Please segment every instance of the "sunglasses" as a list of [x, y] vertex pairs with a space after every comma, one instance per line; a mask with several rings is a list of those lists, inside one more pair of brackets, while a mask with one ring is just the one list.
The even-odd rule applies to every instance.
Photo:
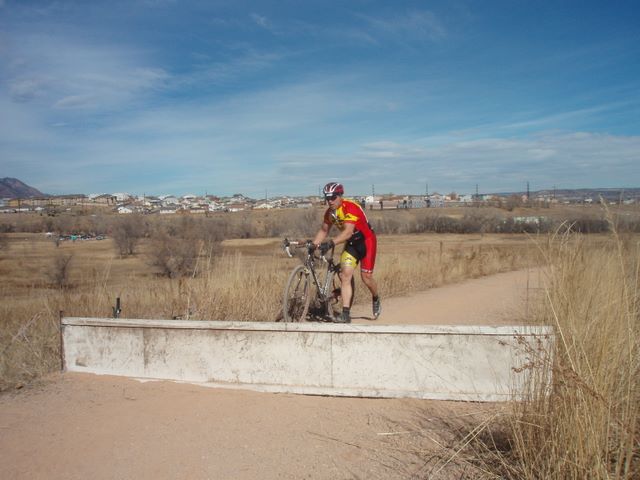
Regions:
[[325, 201], [333, 201], [339, 196], [334, 194], [334, 195], [329, 196], [325, 196]]

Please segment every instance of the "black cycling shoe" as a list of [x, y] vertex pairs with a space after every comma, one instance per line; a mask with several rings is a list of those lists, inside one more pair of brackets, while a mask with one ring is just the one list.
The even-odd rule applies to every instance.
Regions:
[[351, 323], [350, 312], [348, 311], [342, 311], [341, 315], [336, 317], [334, 321], [336, 323]]
[[377, 300], [373, 300], [372, 305], [373, 314], [375, 319], [376, 319], [380, 316], [381, 312], [381, 303], [380, 298], [375, 299]]

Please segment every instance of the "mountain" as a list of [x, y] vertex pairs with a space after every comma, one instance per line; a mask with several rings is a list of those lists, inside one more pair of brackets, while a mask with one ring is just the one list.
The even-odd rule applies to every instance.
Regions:
[[46, 196], [35, 188], [30, 186], [15, 178], [6, 177], [0, 179], [0, 198], [20, 198], [41, 197]]

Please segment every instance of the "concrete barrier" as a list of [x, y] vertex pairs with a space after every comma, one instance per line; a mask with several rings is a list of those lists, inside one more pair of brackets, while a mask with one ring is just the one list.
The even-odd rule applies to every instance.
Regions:
[[345, 396], [380, 397], [409, 397], [431, 399], [486, 401], [506, 400], [522, 394], [533, 351], [548, 349], [551, 341], [550, 330], [544, 327], [527, 327], [378, 325], [160, 320], [81, 318], [62, 318], [63, 361], [66, 371], [96, 373], [150, 379], [162, 379], [196, 383], [219, 387], [242, 388], [263, 391]]

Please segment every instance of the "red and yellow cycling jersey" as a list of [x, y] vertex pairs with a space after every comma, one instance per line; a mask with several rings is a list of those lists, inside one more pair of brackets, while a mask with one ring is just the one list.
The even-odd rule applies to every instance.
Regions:
[[341, 231], [345, 228], [345, 223], [351, 223], [355, 224], [354, 236], [360, 232], [366, 239], [375, 235], [369, 224], [365, 213], [359, 204], [349, 199], [342, 199], [341, 204], [335, 211], [330, 208], [327, 209], [324, 216], [324, 223], [330, 225], [334, 225]]
[[350, 239], [346, 242], [345, 248], [342, 253], [340, 259], [341, 266], [353, 268], [359, 263], [362, 271], [372, 273], [374, 268], [377, 248], [377, 241], [376, 236], [369, 224], [365, 213], [359, 204], [351, 200], [346, 199], [342, 199], [341, 205], [334, 211], [329, 207], [325, 213], [324, 222], [330, 227], [334, 224], [339, 230], [344, 230], [346, 222], [355, 224], [354, 232]]

